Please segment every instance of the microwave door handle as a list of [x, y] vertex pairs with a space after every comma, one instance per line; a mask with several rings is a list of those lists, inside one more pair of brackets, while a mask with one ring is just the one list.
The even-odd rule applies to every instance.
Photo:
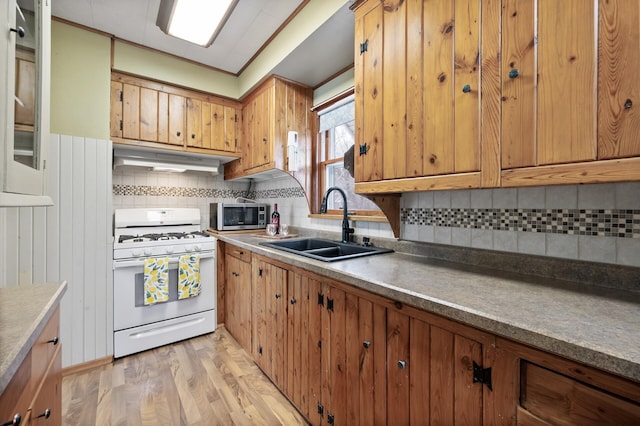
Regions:
[[[144, 260], [149, 257], [153, 257], [152, 255], [147, 257], [142, 257], [134, 259], [120, 260], [113, 260], [113, 269], [117, 269], [131, 267], [139, 267], [143, 266]], [[201, 260], [204, 259], [215, 258], [215, 252], [207, 252], [199, 254]], [[169, 256], [169, 264], [174, 265], [178, 264], [180, 256]], [[197, 254], [200, 252], [195, 252], [193, 253]], [[161, 256], [155, 256], [158, 257], [163, 257]]]

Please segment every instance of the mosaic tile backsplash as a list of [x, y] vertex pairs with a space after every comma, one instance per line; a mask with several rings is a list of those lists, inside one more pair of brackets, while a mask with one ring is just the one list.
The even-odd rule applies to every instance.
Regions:
[[405, 224], [494, 230], [549, 233], [571, 235], [581, 235], [626, 238], [640, 238], [640, 210], [566, 209], [500, 209], [402, 208], [401, 213], [401, 222]]

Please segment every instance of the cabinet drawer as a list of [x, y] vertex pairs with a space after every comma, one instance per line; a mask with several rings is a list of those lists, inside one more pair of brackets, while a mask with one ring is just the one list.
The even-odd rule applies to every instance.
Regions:
[[37, 339], [32, 348], [32, 381], [34, 390], [41, 381], [52, 358], [56, 350], [60, 346], [59, 337], [59, 306], [54, 312], [52, 316]]
[[61, 423], [62, 398], [61, 397], [62, 384], [61, 363], [61, 347], [57, 345], [52, 359], [48, 366], [44, 380], [41, 385], [36, 394], [31, 407], [30, 425], [38, 425], [59, 426]]
[[239, 259], [244, 262], [251, 262], [251, 253], [249, 250], [227, 244], [225, 250], [225, 254]]
[[24, 421], [28, 410], [30, 401], [33, 395], [30, 378], [31, 377], [32, 353], [30, 350], [27, 356], [18, 369], [0, 397], [0, 424], [13, 420], [15, 415], [19, 414]]
[[520, 403], [522, 407], [538, 418], [553, 424], [610, 425], [636, 424], [640, 418], [640, 405], [598, 388], [586, 384], [523, 360], [521, 364], [521, 392]]

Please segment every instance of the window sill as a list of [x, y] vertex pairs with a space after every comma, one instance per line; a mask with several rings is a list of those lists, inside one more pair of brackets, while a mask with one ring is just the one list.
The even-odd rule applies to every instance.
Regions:
[[[356, 215], [349, 215], [348, 219], [353, 221], [370, 222], [388, 223], [387, 217], [382, 216], [378, 216]], [[344, 215], [326, 214], [309, 214], [308, 217], [315, 219], [342, 220]]]

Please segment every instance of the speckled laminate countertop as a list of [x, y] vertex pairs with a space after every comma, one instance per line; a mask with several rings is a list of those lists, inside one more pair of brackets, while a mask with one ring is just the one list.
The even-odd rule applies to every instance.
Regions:
[[259, 245], [266, 239], [242, 234], [218, 234], [219, 239], [253, 251], [257, 253], [355, 286], [369, 291], [467, 324], [571, 359], [640, 382], [640, 293], [622, 290], [583, 285], [575, 282], [515, 273], [396, 252], [336, 262], [322, 262]]
[[0, 289], [0, 394], [2, 394], [34, 343], [51, 317], [59, 303], [62, 296], [66, 290], [66, 282], [19, 286]]

